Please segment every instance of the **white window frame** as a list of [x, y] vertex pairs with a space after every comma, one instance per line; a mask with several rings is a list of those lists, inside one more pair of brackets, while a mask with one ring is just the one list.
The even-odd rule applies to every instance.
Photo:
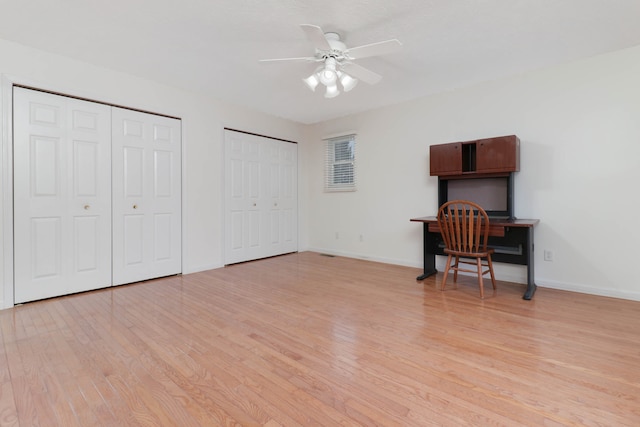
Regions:
[[[325, 139], [325, 192], [333, 192], [356, 191], [356, 134], [349, 134]], [[340, 158], [336, 159], [336, 146], [347, 144], [350, 154], [349, 158]], [[341, 147], [341, 154], [345, 153], [345, 148]]]

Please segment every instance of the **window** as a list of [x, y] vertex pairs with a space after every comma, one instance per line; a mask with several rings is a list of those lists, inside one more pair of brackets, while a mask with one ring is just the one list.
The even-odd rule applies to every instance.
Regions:
[[333, 138], [325, 139], [326, 147], [325, 178], [325, 191], [356, 191], [355, 162], [355, 134], [352, 134]]

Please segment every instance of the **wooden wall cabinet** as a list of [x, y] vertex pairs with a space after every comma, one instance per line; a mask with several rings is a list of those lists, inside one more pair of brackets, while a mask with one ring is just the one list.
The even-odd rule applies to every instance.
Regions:
[[434, 145], [430, 146], [430, 176], [451, 176], [473, 174], [515, 172], [519, 170], [519, 148], [520, 142], [518, 137], [514, 135], [505, 136], [468, 141]]
[[435, 145], [430, 146], [430, 175], [457, 175], [462, 173], [462, 152], [461, 143], [451, 143]]

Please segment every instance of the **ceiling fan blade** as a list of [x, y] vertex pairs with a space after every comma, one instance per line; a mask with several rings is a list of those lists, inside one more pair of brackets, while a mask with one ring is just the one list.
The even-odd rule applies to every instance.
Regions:
[[403, 45], [397, 38], [385, 41], [369, 44], [347, 49], [346, 52], [351, 59], [357, 59], [374, 56], [385, 55], [396, 51]]
[[343, 71], [355, 78], [363, 81], [369, 84], [373, 85], [379, 82], [382, 78], [382, 76], [361, 66], [354, 63], [347, 62], [342, 64]]
[[324, 51], [331, 50], [331, 47], [325, 36], [323, 30], [318, 26], [307, 24], [301, 24], [300, 26], [305, 33], [316, 49]]
[[264, 59], [260, 59], [259, 62], [271, 62], [290, 61], [299, 61], [314, 62], [319, 61], [319, 59], [315, 57], [294, 57], [290, 58], [286, 58]]

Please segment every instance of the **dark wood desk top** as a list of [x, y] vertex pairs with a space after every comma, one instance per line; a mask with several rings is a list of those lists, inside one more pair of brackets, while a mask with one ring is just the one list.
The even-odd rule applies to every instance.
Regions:
[[[533, 227], [539, 223], [540, 219], [490, 219], [490, 225], [498, 227]], [[424, 216], [426, 217], [411, 218], [410, 221], [426, 223], [437, 223], [437, 216]]]

